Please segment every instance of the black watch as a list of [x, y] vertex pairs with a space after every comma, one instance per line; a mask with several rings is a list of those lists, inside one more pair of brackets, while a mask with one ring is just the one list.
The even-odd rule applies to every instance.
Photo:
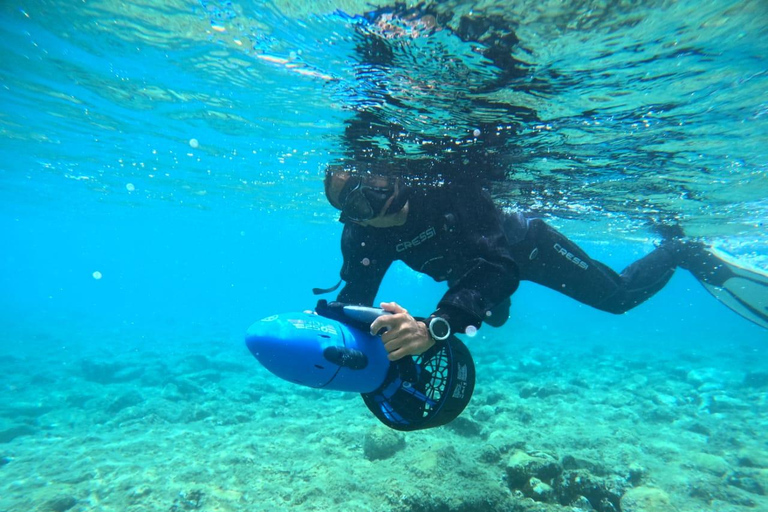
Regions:
[[426, 324], [431, 337], [436, 341], [443, 341], [449, 338], [451, 334], [451, 328], [449, 322], [445, 319], [439, 316], [433, 316], [427, 319]]

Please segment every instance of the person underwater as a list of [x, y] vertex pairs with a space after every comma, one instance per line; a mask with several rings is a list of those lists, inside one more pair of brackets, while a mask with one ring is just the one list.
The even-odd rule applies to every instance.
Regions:
[[664, 239], [653, 251], [628, 266], [620, 274], [593, 258], [572, 241], [540, 219], [499, 209], [485, 190], [471, 184], [415, 187], [402, 177], [362, 172], [336, 165], [327, 167], [324, 185], [327, 199], [341, 214], [339, 219], [344, 225], [341, 240], [343, 262], [340, 274], [345, 284], [337, 298], [338, 302], [371, 306], [385, 274], [393, 262], [399, 260], [414, 270], [448, 284], [448, 289], [430, 315], [422, 321], [417, 320], [398, 302], [383, 302], [380, 307], [392, 314], [379, 316], [371, 326], [371, 333], [386, 329], [382, 339], [390, 361], [421, 353], [455, 333], [474, 333], [483, 323], [497, 327], [503, 325], [509, 317], [510, 298], [522, 280], [538, 283], [597, 309], [616, 314], [624, 313], [644, 302], [663, 288], [678, 267], [687, 270], [724, 304], [745, 318], [768, 329], [768, 275], [743, 267], [699, 241], [687, 240], [678, 226], [664, 230]]

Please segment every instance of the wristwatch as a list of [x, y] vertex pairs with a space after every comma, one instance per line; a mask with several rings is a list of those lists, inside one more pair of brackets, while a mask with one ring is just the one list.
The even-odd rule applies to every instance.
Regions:
[[443, 341], [449, 338], [451, 334], [451, 328], [449, 323], [446, 319], [439, 316], [432, 316], [427, 319], [426, 324], [431, 337], [436, 341]]

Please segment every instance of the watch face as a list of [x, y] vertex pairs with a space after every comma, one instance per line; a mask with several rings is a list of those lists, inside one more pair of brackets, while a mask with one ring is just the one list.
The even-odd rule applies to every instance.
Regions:
[[450, 326], [448, 322], [444, 319], [440, 317], [434, 317], [429, 324], [429, 329], [431, 334], [433, 338], [440, 341], [444, 340], [448, 338], [450, 334]]

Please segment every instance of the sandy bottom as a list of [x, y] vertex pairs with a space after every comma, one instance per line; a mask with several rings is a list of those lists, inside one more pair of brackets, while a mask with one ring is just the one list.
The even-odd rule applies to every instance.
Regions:
[[619, 511], [768, 511], [768, 367], [764, 357], [741, 351], [705, 355], [620, 354], [597, 350], [579, 352], [530, 346], [516, 348], [514, 356], [490, 344], [474, 351], [479, 374], [475, 397], [465, 413], [451, 425], [430, 431], [400, 434], [380, 426], [356, 394], [301, 388], [281, 381], [260, 368], [238, 341], [187, 345], [183, 353], [138, 351], [44, 353], [0, 358], [2, 394], [0, 405], [0, 511], [240, 511], [244, 510], [355, 511]]

